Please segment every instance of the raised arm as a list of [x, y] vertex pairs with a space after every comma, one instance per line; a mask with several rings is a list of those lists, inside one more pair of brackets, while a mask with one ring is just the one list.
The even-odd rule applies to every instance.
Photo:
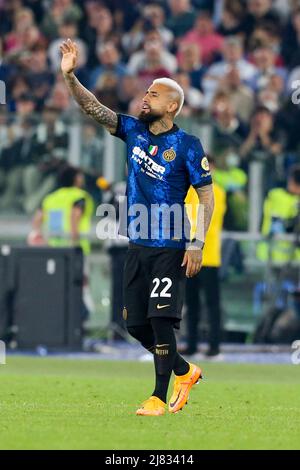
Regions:
[[116, 113], [99, 102], [95, 96], [81, 84], [74, 74], [77, 63], [78, 51], [77, 45], [69, 39], [64, 41], [60, 47], [62, 54], [61, 69], [68, 88], [73, 97], [77, 102], [83, 111], [105, 127], [109, 132], [114, 133], [116, 132], [118, 119]]

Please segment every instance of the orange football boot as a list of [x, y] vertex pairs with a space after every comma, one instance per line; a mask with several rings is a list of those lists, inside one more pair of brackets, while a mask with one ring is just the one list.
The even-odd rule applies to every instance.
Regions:
[[197, 366], [190, 363], [190, 367], [189, 371], [185, 375], [179, 376], [175, 376], [174, 386], [173, 393], [169, 402], [169, 406], [168, 408], [170, 413], [175, 413], [182, 409], [187, 402], [189, 395], [189, 393], [193, 385], [199, 382], [200, 379], [202, 379], [202, 373], [201, 369]]
[[136, 412], [137, 415], [146, 416], [157, 416], [165, 414], [166, 407], [166, 403], [165, 403], [157, 397], [155, 396], [151, 396], [150, 398], [145, 401], [142, 405]]

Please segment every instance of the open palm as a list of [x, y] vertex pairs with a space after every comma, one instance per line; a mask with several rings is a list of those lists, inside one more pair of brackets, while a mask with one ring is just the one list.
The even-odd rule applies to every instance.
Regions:
[[76, 44], [69, 39], [66, 41], [64, 41], [60, 47], [62, 54], [61, 69], [63, 73], [70, 73], [76, 68], [77, 62], [78, 52], [78, 48]]

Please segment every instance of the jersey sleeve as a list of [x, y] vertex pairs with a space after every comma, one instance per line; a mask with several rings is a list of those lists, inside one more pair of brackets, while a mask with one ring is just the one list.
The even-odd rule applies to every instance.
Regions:
[[117, 114], [118, 120], [117, 128], [115, 133], [111, 133], [111, 136], [112, 135], [119, 138], [125, 142], [127, 142], [128, 133], [133, 131], [136, 127], [138, 122], [138, 119], [134, 117], [123, 114]]
[[204, 151], [199, 139], [194, 138], [191, 145], [188, 148], [186, 158], [186, 165], [190, 183], [194, 188], [198, 188], [207, 185], [212, 184], [212, 179], [207, 158]]

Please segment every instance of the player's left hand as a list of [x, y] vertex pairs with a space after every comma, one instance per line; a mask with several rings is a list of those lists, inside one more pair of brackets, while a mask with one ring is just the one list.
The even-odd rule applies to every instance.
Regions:
[[195, 276], [200, 270], [202, 265], [202, 249], [200, 248], [190, 246], [186, 251], [184, 257], [183, 262], [181, 266], [183, 267], [183, 266], [187, 265], [186, 272], [186, 277], [190, 278], [191, 277]]

